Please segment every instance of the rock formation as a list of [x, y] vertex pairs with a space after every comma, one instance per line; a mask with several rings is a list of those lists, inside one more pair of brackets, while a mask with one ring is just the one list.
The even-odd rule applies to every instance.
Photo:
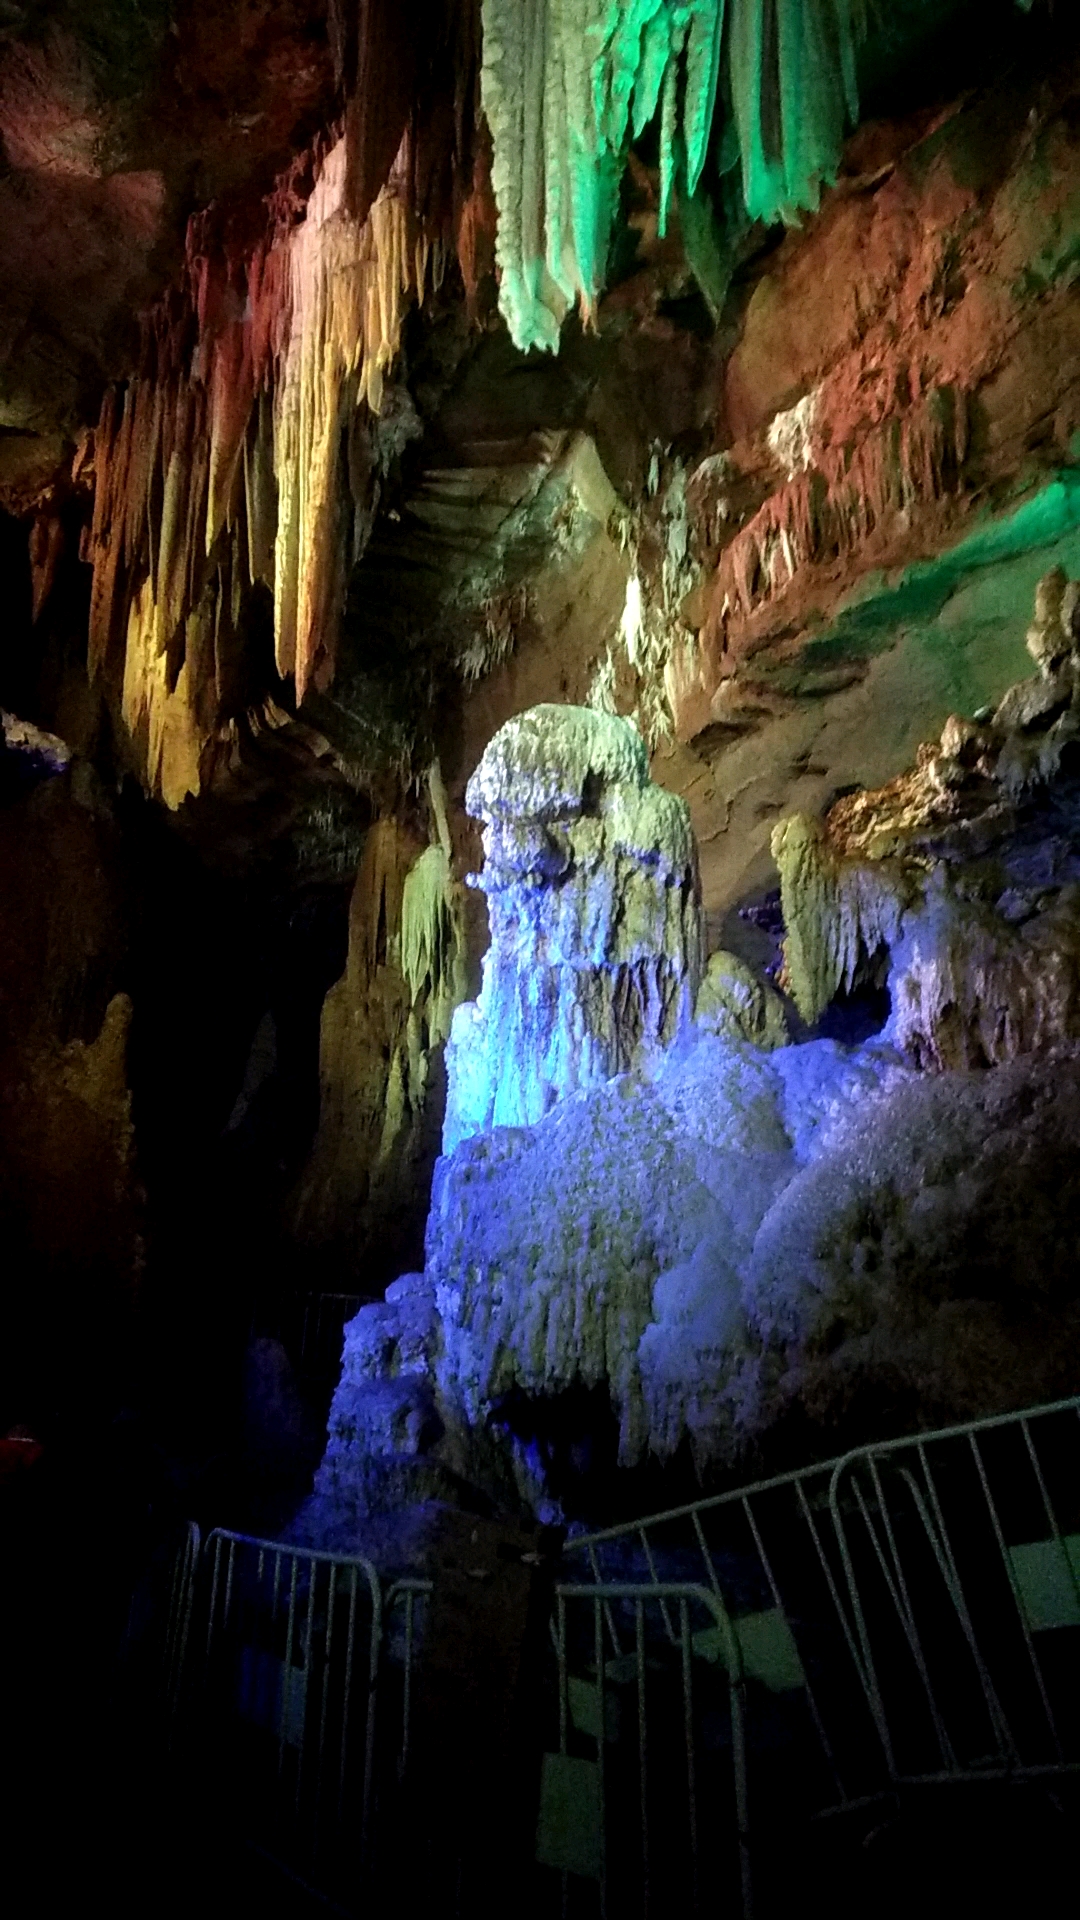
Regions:
[[[909, 776], [836, 802], [823, 823], [792, 818], [775, 830], [786, 925], [786, 980], [806, 1021], [869, 977], [886, 980], [894, 1007], [886, 1030], [856, 1052], [821, 1039], [792, 1045], [780, 997], [730, 953], [712, 956], [689, 1024], [685, 1002], [699, 966], [693, 856], [682, 811], [652, 800], [638, 740], [622, 722], [541, 707], [502, 728], [481, 761], [469, 797], [484, 819], [492, 937], [480, 1000], [454, 1016], [447, 1129], [428, 1221], [425, 1268], [352, 1323], [319, 1488], [325, 1525], [379, 1497], [375, 1459], [411, 1461], [410, 1474], [514, 1475], [526, 1499], [544, 1499], [543, 1461], [513, 1434], [514, 1408], [598, 1390], [609, 1400], [624, 1468], [688, 1448], [700, 1472], [767, 1438], [794, 1412], [805, 1425], [858, 1432], [868, 1419], [942, 1421], [1065, 1390], [1080, 1356], [1080, 1316], [1072, 1284], [1080, 985], [1076, 613], [1080, 589], [1056, 572], [1040, 581], [1028, 646], [1040, 669], [976, 722], [952, 718]], [[1037, 1229], [1025, 1227], [1025, 1194], [1039, 1194]]]
[[[320, 1127], [296, 1199], [296, 1229], [308, 1243], [337, 1257], [349, 1282], [359, 1273], [368, 1292], [385, 1279], [384, 1260], [418, 1254], [407, 1243], [416, 1218], [415, 1192], [425, 1188], [437, 1150], [443, 1107], [442, 1053], [453, 1010], [465, 993], [463, 889], [452, 881], [448, 849], [439, 841], [424, 849], [414, 834], [388, 819], [370, 829], [351, 901], [347, 972], [325, 998], [320, 1047]], [[378, 1248], [377, 1265], [372, 1269], [372, 1248]]]
[[[689, 1452], [705, 1471], [792, 1415], [832, 1447], [840, 1431], [1005, 1403], [1010, 1339], [1026, 1395], [1050, 1389], [1071, 1366], [1068, 1095], [1080, 1035], [1076, 606], [1080, 570], [1080, 27], [1075, 8], [1034, 0], [252, 0], [232, 18], [208, 1], [70, 0], [0, 5], [0, 1189], [14, 1298], [40, 1301], [32, 1363], [43, 1386], [58, 1374], [54, 1322], [115, 1347], [103, 1301], [130, 1294], [142, 1257], [145, 1180], [149, 1312], [166, 1329], [175, 1402], [200, 1402], [194, 1369], [217, 1373], [238, 1327], [272, 1344], [306, 1319], [310, 1283], [375, 1293], [390, 1274], [421, 1266], [351, 1327], [325, 1468], [327, 1499], [451, 1495], [461, 1478], [544, 1498], [543, 1421], [567, 1431], [571, 1402], [628, 1467]], [[774, 933], [748, 921], [775, 889], [775, 830], [793, 1005], [776, 990]], [[1026, 1191], [1048, 1281], [1042, 1305], [1019, 1228]], [[819, 1036], [891, 1025], [849, 1054]]]
[[583, 0], [484, 0], [483, 105], [493, 132], [503, 311], [517, 346], [557, 346], [560, 322], [575, 300], [591, 318], [603, 283], [628, 140], [660, 117], [660, 234], [665, 231], [678, 177], [680, 193], [692, 201], [702, 175], [716, 114], [725, 113], [740, 169], [743, 203], [750, 218], [797, 220], [800, 212], [817, 206], [823, 185], [834, 177], [845, 125], [858, 114], [856, 53], [866, 31], [866, 10], [845, 0], [814, 0], [780, 11], [778, 28], [763, 0], [698, 0], [688, 7], [669, 0], [620, 0], [615, 6]]
[[1080, 805], [1080, 656], [1076, 612], [1080, 588], [1056, 568], [1039, 583], [1027, 645], [1040, 670], [974, 721], [951, 715], [938, 742], [920, 748], [915, 768], [876, 792], [858, 792], [837, 801], [820, 823], [797, 815], [777, 827], [772, 846], [781, 872], [787, 982], [804, 1018], [815, 1021], [836, 993], [871, 978], [887, 985], [893, 1007], [887, 1035], [917, 1063], [941, 1067], [984, 1066], [1080, 1039], [1080, 857], [1076, 845]]
[[630, 1069], [672, 1042], [690, 1017], [701, 972], [703, 937], [695, 851], [684, 804], [650, 782], [644, 744], [630, 723], [586, 709], [544, 705], [509, 721], [491, 741], [468, 785], [467, 810], [484, 821], [485, 869], [476, 881], [488, 898], [490, 933], [480, 997], [455, 1013], [448, 1054], [449, 1089], [443, 1152], [483, 1128], [530, 1124], [570, 1093]]

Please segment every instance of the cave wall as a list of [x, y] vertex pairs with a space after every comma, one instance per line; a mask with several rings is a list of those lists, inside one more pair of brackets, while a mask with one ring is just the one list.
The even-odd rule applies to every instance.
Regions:
[[[200, 968], [228, 976], [219, 1009], [201, 988], [172, 1128], [145, 1123], [163, 1241], [193, 1186], [217, 1193], [202, 1147], [226, 1133], [251, 1217], [290, 1224], [277, 1272], [385, 1275], [415, 1258], [442, 1119], [442, 1051], [453, 1001], [475, 992], [488, 934], [483, 898], [464, 884], [481, 859], [465, 789], [491, 737], [523, 708], [554, 701], [635, 718], [657, 782], [685, 800], [697, 838], [709, 946], [733, 944], [740, 907], [776, 884], [770, 834], [787, 813], [821, 814], [837, 790], [881, 785], [956, 711], [991, 705], [1024, 670], [1023, 641], [1035, 581], [1055, 562], [1080, 573], [1080, 379], [1073, 290], [1080, 229], [1077, 34], [1060, 12], [993, 6], [977, 49], [958, 31], [934, 61], [859, 65], [864, 119], [832, 99], [818, 169], [775, 224], [775, 175], [752, 184], [762, 99], [722, 66], [716, 112], [737, 112], [741, 163], [696, 172], [712, 109], [684, 88], [665, 119], [677, 44], [655, 47], [656, 96], [601, 212], [613, 235], [606, 263], [577, 258], [568, 292], [531, 284], [532, 320], [578, 294], [554, 355], [515, 346], [505, 318], [516, 267], [498, 80], [482, 71], [479, 28], [503, 7], [403, 7], [393, 27], [396, 86], [377, 87], [386, 8], [307, 10], [286, 0], [256, 0], [229, 47], [203, 4], [142, 43], [125, 86], [109, 86], [74, 30], [0, 45], [1, 227], [14, 236], [3, 291], [0, 496], [31, 570], [0, 679], [3, 703], [65, 737], [109, 793], [134, 776], [187, 860], [214, 878], [173, 903]], [[259, 1078], [257, 1034], [273, 1012], [261, 969], [315, 897], [337, 928], [303, 975], [305, 1069]], [[349, 893], [349, 961], [322, 1009], [319, 1126], [263, 1120], [316, 1081], [314, 1000], [338, 968]], [[431, 881], [428, 946], [407, 938], [403, 902]], [[438, 983], [427, 965], [450, 927], [455, 956]], [[15, 863], [13, 884], [36, 898], [43, 879]], [[250, 946], [220, 899], [260, 927]], [[135, 839], [134, 862], [155, 865], [153, 837]], [[203, 1144], [190, 1157], [173, 1150], [186, 1128]], [[621, 46], [607, 77], [632, 71]]]
[[0, 1400], [8, 1417], [34, 1418], [59, 1401], [85, 1405], [104, 1380], [115, 1384], [144, 1264], [144, 1198], [135, 1157], [127, 1053], [132, 1004], [125, 990], [131, 886], [113, 812], [87, 767], [73, 767], [62, 743], [9, 721], [0, 740], [0, 869], [4, 898], [4, 937], [0, 945], [0, 1216], [3, 1220], [3, 1286], [0, 1290]]

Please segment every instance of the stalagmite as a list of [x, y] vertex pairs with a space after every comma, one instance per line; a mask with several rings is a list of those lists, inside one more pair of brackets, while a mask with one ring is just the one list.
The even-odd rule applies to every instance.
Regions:
[[559, 1098], [636, 1065], [670, 1042], [691, 1016], [702, 966], [703, 931], [696, 854], [685, 803], [651, 783], [643, 741], [630, 723], [592, 709], [552, 706], [536, 707], [508, 722], [491, 741], [468, 786], [467, 806], [484, 824], [485, 868], [478, 881], [488, 898], [491, 937], [479, 1000], [458, 1008], [448, 1051], [449, 1091], [443, 1151], [482, 1128], [536, 1122]]

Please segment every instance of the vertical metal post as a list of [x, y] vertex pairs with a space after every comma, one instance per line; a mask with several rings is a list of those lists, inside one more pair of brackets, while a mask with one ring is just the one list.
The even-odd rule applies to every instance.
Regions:
[[996, 1504], [993, 1498], [981, 1452], [975, 1432], [970, 1432], [968, 1436], [1005, 1573], [1016, 1605], [1019, 1621], [1037, 1688], [1058, 1758], [1063, 1761], [1064, 1754], [1040, 1661], [1037, 1654], [1024, 1601], [1005, 1540]]
[[349, 1733], [358, 1587], [358, 1568], [354, 1565], [350, 1569], [351, 1574], [349, 1594], [345, 1668], [342, 1707], [342, 1718], [338, 1791], [338, 1818], [341, 1816], [344, 1792]]
[[607, 1910], [606, 1774], [606, 1754], [607, 1720], [606, 1706], [603, 1608], [599, 1598], [593, 1599], [594, 1653], [597, 1676], [597, 1795], [599, 1830], [599, 1906], [600, 1920], [606, 1920]]
[[687, 1768], [688, 1815], [691, 1867], [692, 1911], [696, 1917], [700, 1911], [699, 1860], [697, 1814], [696, 1765], [695, 1756], [693, 1702], [692, 1654], [689, 1623], [689, 1608], [687, 1599], [683, 1595], [678, 1600], [684, 1717], [684, 1734]]
[[644, 1608], [643, 1600], [639, 1597], [634, 1602], [638, 1719], [638, 1742], [643, 1896], [642, 1910], [646, 1920], [650, 1911], [650, 1849], [647, 1762], [647, 1725]]

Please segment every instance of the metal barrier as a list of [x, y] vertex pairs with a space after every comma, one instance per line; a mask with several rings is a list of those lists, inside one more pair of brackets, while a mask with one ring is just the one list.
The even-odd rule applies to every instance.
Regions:
[[374, 1567], [362, 1557], [332, 1555], [218, 1529], [209, 1535], [182, 1600], [181, 1679], [175, 1690], [175, 1747], [186, 1752], [215, 1810], [245, 1842], [336, 1897], [353, 1897], [367, 1860], [374, 1781], [379, 1663], [383, 1639], [383, 1593]]
[[[585, 1920], [726, 1910], [752, 1920], [751, 1863], [779, 1911], [769, 1858], [786, 1850], [799, 1820], [872, 1808], [904, 1791], [960, 1782], [1055, 1781], [1080, 1770], [1080, 1397], [1038, 1409], [854, 1450], [843, 1458], [569, 1542], [553, 1594], [549, 1650], [532, 1699], [529, 1727], [538, 1815], [530, 1912]], [[425, 1579], [382, 1584], [372, 1563], [215, 1530], [202, 1547], [193, 1529], [181, 1548], [169, 1617], [166, 1685], [179, 1736], [238, 1832], [352, 1912], [393, 1882], [435, 1803], [431, 1766], [454, 1768], [455, 1728], [436, 1713], [422, 1665], [434, 1586]], [[440, 1911], [463, 1913], [461, 1861], [448, 1860]]]
[[927, 1436], [868, 1447], [836, 1464], [830, 1483], [830, 1506], [848, 1587], [861, 1676], [892, 1780], [903, 1785], [945, 1780], [1026, 1779], [1080, 1770], [1080, 1700], [1077, 1695], [1080, 1613], [1080, 1399], [1010, 1417], [986, 1420]]
[[[175, 1743], [233, 1833], [352, 1912], [401, 1868], [387, 1856], [417, 1842], [408, 1825], [422, 1809], [410, 1771], [418, 1676], [433, 1586], [427, 1579], [399, 1580], [382, 1589], [371, 1563], [216, 1530], [199, 1555], [195, 1533], [180, 1554], [169, 1635]], [[706, 1910], [725, 1880], [733, 1897], [724, 1904], [750, 1920], [749, 1841], [740, 1651], [725, 1611], [714, 1593], [692, 1583], [615, 1583], [596, 1588], [565, 1584], [555, 1589], [548, 1670], [540, 1677], [534, 1715], [537, 1809], [534, 1911], [549, 1914], [642, 1915], [668, 1911], [674, 1889], [687, 1916]], [[463, 1914], [460, 1862], [447, 1858], [443, 1911]], [[445, 1763], [454, 1765], [452, 1728]]]
[[1080, 1608], [1080, 1397], [1053, 1405], [854, 1450], [840, 1459], [572, 1541], [565, 1556], [591, 1585], [622, 1578], [703, 1580], [728, 1607], [755, 1703], [774, 1696], [765, 1731], [748, 1735], [757, 1772], [774, 1775], [767, 1801], [777, 1804], [777, 1775], [789, 1806], [811, 1813], [851, 1810], [906, 1786], [1046, 1777], [1080, 1771], [1080, 1701], [1075, 1696]]
[[[684, 1582], [609, 1583], [557, 1586], [552, 1636], [557, 1670], [558, 1745], [543, 1753], [536, 1860], [559, 1874], [558, 1912], [569, 1911], [571, 1875], [575, 1876], [575, 1912], [623, 1916], [724, 1911], [751, 1920], [752, 1898], [742, 1670], [739, 1647], [725, 1609], [712, 1590]], [[718, 1649], [727, 1679], [719, 1685], [711, 1657]]]
[[176, 1713], [184, 1677], [195, 1594], [195, 1582], [201, 1554], [201, 1532], [196, 1522], [188, 1522], [174, 1565], [165, 1630], [165, 1661], [164, 1682], [165, 1696], [170, 1717]]

